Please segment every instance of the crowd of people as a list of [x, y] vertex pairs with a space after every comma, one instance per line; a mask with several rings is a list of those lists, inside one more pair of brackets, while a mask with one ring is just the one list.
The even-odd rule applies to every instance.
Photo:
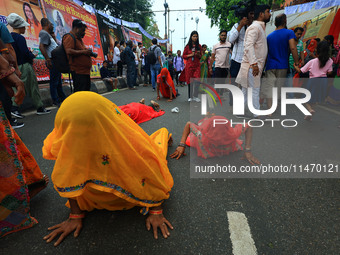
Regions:
[[[169, 196], [174, 183], [167, 164], [168, 147], [173, 141], [171, 133], [163, 127], [149, 136], [138, 124], [165, 114], [155, 100], [146, 106], [144, 98], [138, 103], [131, 103], [119, 107], [107, 99], [91, 91], [90, 71], [95, 54], [87, 48], [82, 40], [87, 27], [85, 23], [77, 19], [72, 22], [72, 30], [64, 35], [61, 41], [69, 60], [75, 93], [66, 98], [62, 87], [61, 74], [54, 64], [51, 53], [58, 47], [51, 22], [44, 18], [40, 21], [42, 28], [39, 33], [40, 48], [50, 72], [51, 97], [54, 104], [60, 107], [55, 118], [54, 128], [44, 141], [43, 158], [56, 161], [52, 174], [53, 184], [59, 195], [68, 199], [67, 205], [70, 209], [69, 218], [62, 223], [49, 228], [51, 232], [43, 238], [49, 243], [59, 236], [54, 245], [59, 245], [64, 238], [74, 231], [75, 238], [79, 235], [86, 212], [96, 209], [126, 210], [139, 205], [142, 214], [147, 215], [146, 224], [148, 230], [153, 229], [154, 238], [158, 238], [158, 227], [166, 239], [170, 234], [171, 224], [163, 214], [162, 204]], [[334, 47], [334, 37], [326, 36], [323, 41], [315, 39], [309, 41], [304, 50], [301, 38], [304, 29], [299, 27], [293, 31], [286, 28], [287, 19], [284, 13], [275, 17], [276, 30], [267, 36], [265, 32], [266, 23], [271, 19], [270, 6], [258, 5], [232, 27], [231, 31], [221, 30], [219, 34], [219, 42], [213, 46], [211, 54], [207, 51], [207, 45], [199, 43], [199, 35], [196, 30], [191, 33], [182, 55], [179, 49], [175, 57], [171, 51], [164, 54], [156, 39], [152, 39], [152, 46], [146, 49], [141, 42], [135, 45], [130, 41], [115, 42], [112, 61], [104, 61], [100, 73], [103, 80], [109, 83], [114, 92], [118, 92], [117, 79], [123, 75], [123, 65], [127, 70], [126, 76], [128, 89], [136, 90], [138, 77], [144, 76], [144, 86], [151, 85], [159, 101], [162, 95], [170, 103], [179, 96], [177, 86], [188, 86], [188, 101], [200, 102], [198, 97], [200, 84], [205, 84], [210, 77], [224, 81], [229, 77], [236, 78], [235, 86], [241, 86], [247, 102], [248, 87], [252, 88], [252, 97], [255, 109], [260, 109], [264, 99], [269, 110], [272, 106], [272, 87], [293, 86], [294, 82], [283, 83], [283, 79], [290, 81], [295, 77], [306, 75], [310, 78], [305, 86], [312, 94], [311, 100], [305, 105], [310, 113], [304, 118], [309, 121], [315, 112], [312, 104], [324, 102], [327, 95], [327, 79], [337, 72], [335, 64], [340, 65], [339, 47]], [[29, 200], [48, 185], [49, 178], [43, 175], [34, 159], [13, 129], [21, 125], [11, 117], [23, 118], [18, 107], [23, 101], [25, 94], [31, 97], [39, 115], [50, 113], [42, 104], [32, 63], [35, 56], [27, 47], [25, 39], [22, 35], [29, 24], [17, 14], [9, 14], [7, 23], [14, 28], [12, 34], [0, 23], [1, 36], [0, 45], [0, 132], [1, 160], [0, 185], [1, 219], [1, 236], [32, 226], [38, 222], [29, 214]], [[198, 157], [207, 158], [227, 155], [232, 152], [243, 150], [245, 159], [252, 164], [260, 164], [259, 160], [253, 156], [251, 146], [253, 133], [251, 127], [223, 125], [212, 128], [213, 120], [226, 118], [211, 114], [196, 124], [188, 122], [184, 128], [180, 143], [170, 157], [178, 159], [185, 155], [185, 147], [190, 146], [196, 149]], [[245, 137], [244, 149], [239, 138], [243, 133]], [[228, 103], [233, 106], [232, 96]], [[18, 198], [16, 203], [12, 203], [13, 198]], [[226, 91], [218, 90], [221, 95]], [[261, 81], [263, 75], [267, 80]]]

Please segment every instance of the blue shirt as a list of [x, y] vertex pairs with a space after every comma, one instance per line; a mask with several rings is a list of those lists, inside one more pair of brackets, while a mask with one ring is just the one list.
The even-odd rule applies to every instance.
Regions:
[[109, 71], [107, 67], [106, 69], [103, 65], [100, 69], [100, 71], [101, 79], [108, 78], [112, 77], [111, 76]]
[[267, 59], [266, 70], [277, 69], [288, 69], [289, 63], [289, 61], [288, 63], [290, 51], [289, 42], [290, 39], [295, 39], [296, 37], [294, 33], [294, 31], [287, 29], [278, 29], [280, 30], [276, 30], [268, 35], [267, 39], [268, 49], [268, 55]]
[[18, 65], [21, 65], [27, 63], [33, 64], [33, 60], [35, 57], [35, 55], [28, 49], [26, 39], [21, 35], [14, 32], [11, 33], [11, 34], [14, 40], [14, 41], [12, 44], [13, 47], [16, 53], [17, 61]]
[[130, 64], [135, 63], [135, 56], [132, 50], [128, 45], [125, 49], [125, 59], [126, 63], [132, 65]]
[[14, 41], [11, 35], [6, 26], [6, 25], [1, 22], [0, 23], [0, 37], [4, 44], [6, 44], [14, 42]]
[[177, 55], [174, 59], [173, 61], [173, 65], [175, 69], [176, 67], [177, 72], [181, 72], [184, 68], [184, 62], [182, 57]]

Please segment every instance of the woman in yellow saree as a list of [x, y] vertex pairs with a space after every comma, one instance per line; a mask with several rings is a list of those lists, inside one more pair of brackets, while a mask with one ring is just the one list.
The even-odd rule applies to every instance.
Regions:
[[163, 215], [161, 205], [165, 199], [169, 199], [169, 193], [173, 185], [173, 180], [168, 168], [166, 159], [168, 143], [171, 139], [171, 134], [164, 128], [157, 131], [150, 136], [143, 131], [136, 123], [112, 102], [93, 92], [77, 92], [66, 99], [61, 106], [56, 116], [54, 129], [44, 141], [43, 156], [46, 159], [56, 160], [52, 176], [54, 186], [60, 196], [68, 198], [67, 206], [71, 207], [71, 213], [68, 220], [48, 229], [55, 230], [43, 238], [48, 242], [52, 241], [57, 235], [62, 234], [54, 245], [56, 246], [69, 234], [75, 230], [74, 237], [78, 236], [81, 229], [85, 211], [90, 211], [95, 209], [118, 210], [125, 210], [137, 206], [143, 207], [142, 214], [150, 213], [145, 222], [148, 230], [153, 226], [154, 235], [156, 239], [158, 226], [166, 239], [170, 234], [167, 227], [173, 228]]

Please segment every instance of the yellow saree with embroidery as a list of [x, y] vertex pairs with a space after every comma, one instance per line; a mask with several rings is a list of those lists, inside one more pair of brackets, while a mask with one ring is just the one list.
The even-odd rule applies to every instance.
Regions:
[[56, 116], [54, 128], [44, 141], [43, 152], [44, 159], [56, 160], [52, 176], [53, 183], [60, 196], [77, 200], [80, 209], [90, 211], [94, 209], [122, 210], [138, 206], [147, 208], [161, 205], [164, 200], [169, 198], [169, 193], [173, 185], [173, 180], [168, 168], [166, 159], [168, 144], [171, 134], [164, 128], [157, 131], [150, 136], [128, 116], [113, 103], [105, 98], [93, 92], [77, 92], [66, 99], [61, 106]]

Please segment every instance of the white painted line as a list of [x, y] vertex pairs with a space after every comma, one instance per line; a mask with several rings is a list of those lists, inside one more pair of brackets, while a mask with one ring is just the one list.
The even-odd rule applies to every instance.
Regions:
[[257, 249], [256, 249], [254, 241], [251, 234], [247, 219], [244, 213], [229, 211], [227, 213], [228, 217], [229, 225], [230, 238], [232, 243], [233, 254], [236, 255], [257, 255]]
[[316, 106], [327, 111], [334, 113], [338, 115], [340, 115], [340, 111], [326, 107], [321, 105], [318, 105]]

